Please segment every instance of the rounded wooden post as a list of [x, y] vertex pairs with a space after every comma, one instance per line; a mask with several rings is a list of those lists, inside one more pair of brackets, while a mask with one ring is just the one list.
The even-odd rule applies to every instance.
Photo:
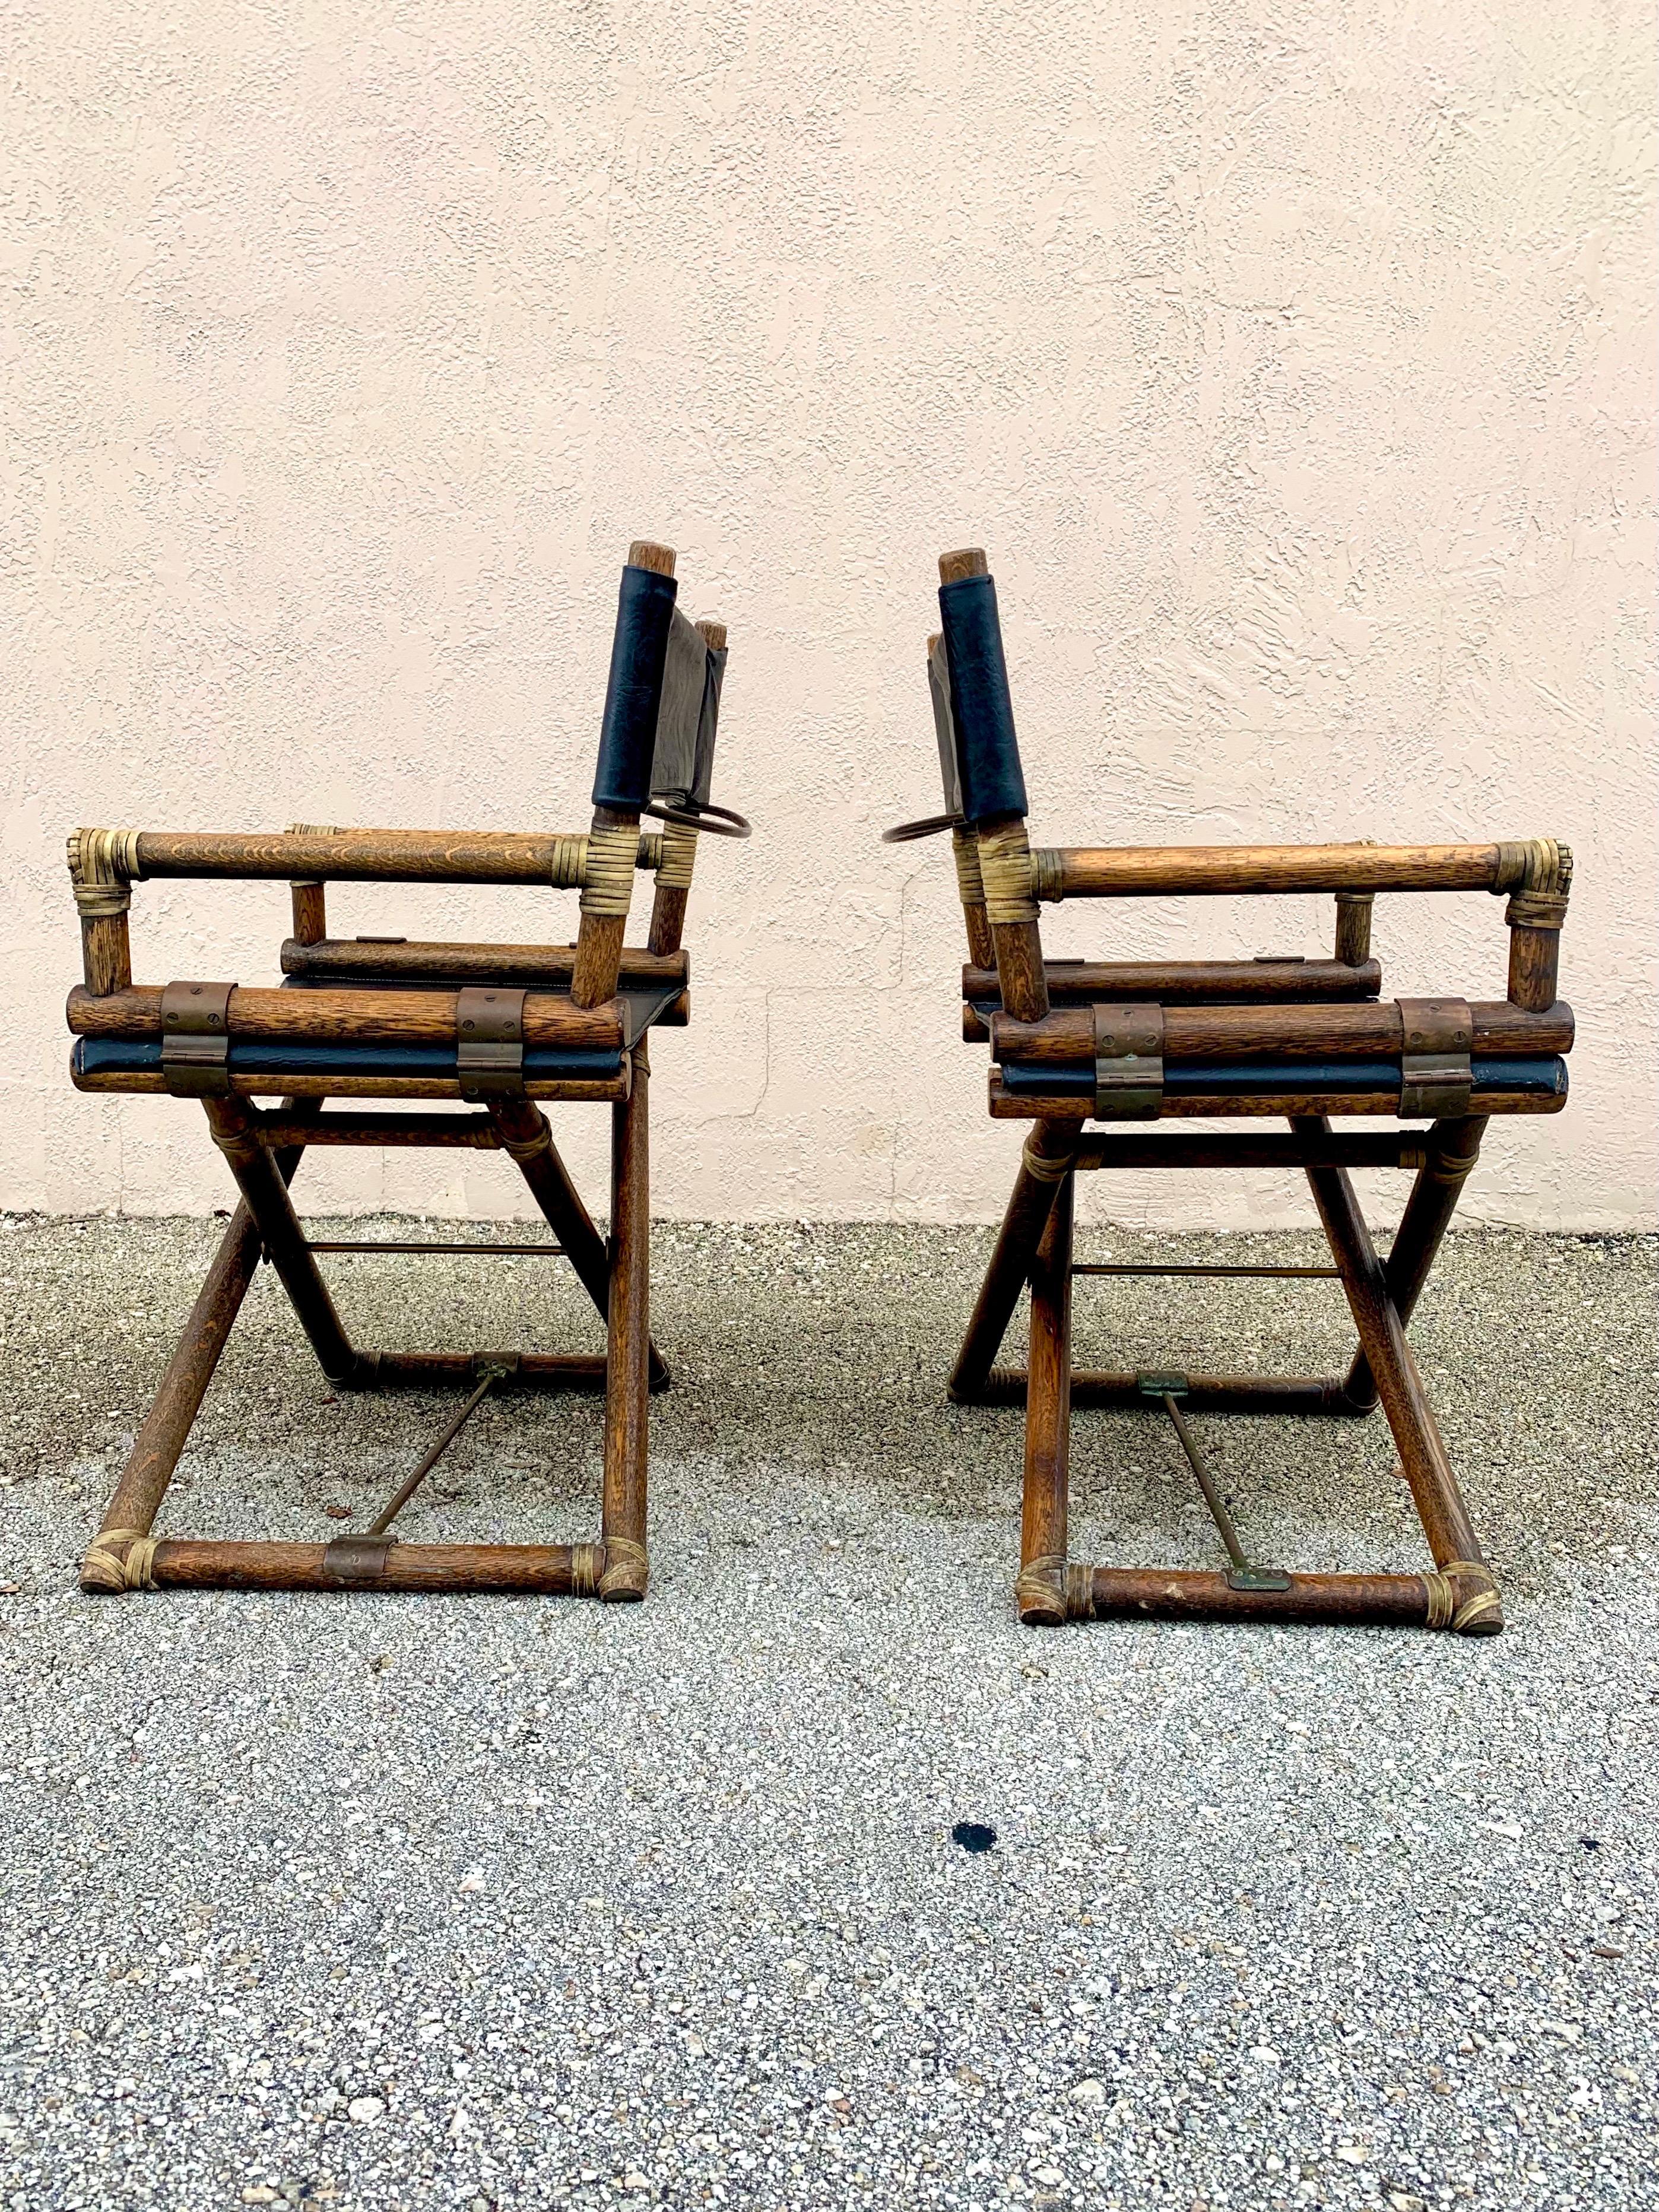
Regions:
[[[1349, 1303], [1426, 1538], [1445, 1589], [1448, 1608], [1441, 1624], [1463, 1633], [1496, 1634], [1504, 1625], [1495, 1583], [1484, 1561], [1432, 1409], [1347, 1174], [1340, 1168], [1315, 1166], [1306, 1172]], [[1291, 1126], [1311, 1137], [1328, 1136], [1328, 1123], [1311, 1116]]]
[[634, 1048], [630, 1096], [612, 1108], [612, 1207], [601, 1535], [605, 1562], [598, 1592], [608, 1602], [642, 1600], [648, 1585], [647, 1527], [649, 1204], [648, 1127], [649, 1064], [644, 1041]]
[[1032, 1267], [1020, 1569], [1015, 1589], [1020, 1619], [1026, 1625], [1060, 1626], [1067, 1619], [1066, 1585], [1067, 1510], [1071, 1364], [1071, 1278], [1073, 1176], [1067, 1171], [1055, 1190], [1054, 1204]]
[[[1479, 1115], [1437, 1122], [1429, 1134], [1430, 1158], [1417, 1175], [1384, 1268], [1386, 1287], [1402, 1322], [1408, 1322], [1430, 1273], [1465, 1184], [1475, 1165], [1487, 1123]], [[1341, 1395], [1355, 1412], [1370, 1412], [1377, 1405], [1377, 1388], [1364, 1350], [1357, 1352], [1341, 1388]]]
[[1349, 966], [1360, 966], [1370, 960], [1375, 894], [1370, 892], [1339, 892], [1336, 896], [1336, 921], [1334, 959]]

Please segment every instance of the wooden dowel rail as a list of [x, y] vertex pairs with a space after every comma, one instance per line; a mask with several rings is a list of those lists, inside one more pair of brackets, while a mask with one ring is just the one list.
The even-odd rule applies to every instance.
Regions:
[[[289, 938], [281, 948], [282, 973], [296, 979], [337, 978], [346, 983], [355, 977], [407, 978], [428, 983], [453, 978], [456, 982], [489, 981], [520, 988], [568, 986], [574, 969], [575, 945], [528, 945], [504, 943], [366, 939], [325, 940], [307, 945]], [[690, 957], [684, 951], [658, 954], [630, 947], [623, 949], [618, 974], [621, 983], [684, 987], [690, 980]]]
[[501, 1139], [488, 1114], [367, 1113], [347, 1110], [321, 1113], [313, 1119], [301, 1119], [271, 1111], [254, 1115], [254, 1129], [260, 1143], [273, 1150], [291, 1145], [336, 1146], [379, 1146], [494, 1150], [500, 1147]]
[[[389, 1542], [384, 1548], [383, 1563], [371, 1571], [351, 1569], [349, 1553], [332, 1545], [268, 1541], [222, 1541], [169, 1537], [157, 1542], [149, 1571], [153, 1587], [219, 1587], [307, 1590], [377, 1590], [387, 1593], [491, 1592], [546, 1595], [593, 1595], [604, 1563], [598, 1546], [453, 1545]], [[365, 1544], [362, 1553], [372, 1562], [375, 1548]]]
[[[1286, 957], [1283, 959], [1130, 963], [1047, 961], [1044, 971], [1051, 1005], [1060, 1007], [1078, 1004], [1147, 1000], [1171, 1004], [1224, 1000], [1244, 1003], [1364, 1000], [1376, 999], [1382, 983], [1381, 964], [1370, 959], [1358, 964]], [[969, 964], [963, 970], [962, 995], [969, 1002], [994, 1001], [999, 994], [996, 969]], [[967, 1041], [982, 1042], [985, 1033], [982, 1024], [977, 1033]]]
[[[456, 1037], [458, 993], [440, 988], [425, 990], [239, 988], [232, 993], [226, 1012], [230, 1039], [349, 1042], [368, 1035], [379, 1044], [452, 1044]], [[615, 1000], [589, 1009], [577, 1008], [563, 995], [532, 992], [524, 1000], [523, 1036], [526, 1048], [548, 1047], [585, 1051], [620, 1051], [623, 1042], [623, 1013]], [[70, 992], [65, 1013], [71, 1033], [89, 1037], [160, 1042], [163, 1036], [161, 988], [134, 985], [121, 992], [97, 997], [79, 985]]]
[[1362, 844], [1118, 848], [1063, 847], [1042, 850], [1041, 862], [1052, 866], [1060, 895], [1066, 897], [1139, 897], [1173, 895], [1231, 896], [1277, 893], [1502, 890], [1505, 846], [1496, 843], [1391, 846]]
[[441, 1242], [425, 1240], [309, 1240], [313, 1254], [341, 1255], [412, 1255], [553, 1257], [563, 1255], [563, 1247], [549, 1242], [523, 1243], [487, 1242]]
[[[1166, 1060], [1195, 1063], [1265, 1058], [1370, 1059], [1397, 1057], [1405, 1047], [1404, 1025], [1399, 1001], [1313, 1006], [1168, 1006], [1164, 1012], [1164, 1051]], [[992, 1017], [989, 1035], [994, 1060], [1024, 1066], [1079, 1066], [1093, 1060], [1096, 1048], [1093, 1010], [1061, 1008], [1040, 1023], [1020, 1023], [1000, 1012]], [[1531, 1012], [1505, 1000], [1470, 1004], [1473, 1054], [1540, 1056], [1567, 1053], [1575, 1041], [1572, 1009], [1559, 1001], [1544, 1012]]]
[[1072, 1164], [1077, 1170], [1218, 1168], [1296, 1170], [1317, 1165], [1420, 1170], [1431, 1158], [1428, 1146], [1420, 1136], [1379, 1133], [1334, 1133], [1319, 1142], [1277, 1133], [1209, 1134], [1175, 1132], [1146, 1136], [1079, 1135]]

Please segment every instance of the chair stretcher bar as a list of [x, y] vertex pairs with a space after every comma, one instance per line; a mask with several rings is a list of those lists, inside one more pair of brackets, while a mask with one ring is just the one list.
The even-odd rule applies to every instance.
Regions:
[[[1250, 960], [1133, 962], [1045, 961], [1044, 973], [1051, 1003], [1061, 1006], [1103, 1002], [1157, 1001], [1168, 1005], [1217, 1001], [1243, 1003], [1353, 1001], [1376, 999], [1381, 988], [1381, 967], [1374, 958], [1356, 963], [1287, 957]], [[986, 1033], [981, 1010], [1000, 1005], [1000, 982], [997, 969], [969, 964], [963, 969], [962, 996], [981, 1018], [977, 1030], [963, 1032], [969, 1042], [983, 1042]]]

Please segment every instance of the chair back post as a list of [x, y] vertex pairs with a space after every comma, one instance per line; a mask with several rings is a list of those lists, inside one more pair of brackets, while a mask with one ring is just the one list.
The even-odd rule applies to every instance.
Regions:
[[137, 872], [137, 832], [82, 828], [71, 833], [68, 840], [68, 866], [81, 926], [85, 988], [94, 995], [106, 996], [126, 990], [131, 982], [129, 917], [131, 879]]
[[1015, 731], [994, 584], [982, 548], [949, 551], [939, 557], [939, 598], [965, 828], [975, 837], [984, 908], [991, 933], [1004, 1009], [1018, 1021], [1042, 1020], [1049, 1007], [1025, 817], [1028, 806]]
[[648, 799], [653, 756], [675, 592], [673, 549], [645, 540], [632, 544], [623, 576], [602, 728], [571, 998], [578, 1007], [592, 1007], [616, 995], [637, 854], [640, 815]]
[[1566, 917], [1572, 872], [1571, 849], [1549, 838], [1498, 847], [1498, 887], [1510, 890], [1504, 918], [1510, 933], [1507, 996], [1512, 1005], [1533, 1012], [1547, 1012], [1559, 999], [1559, 936]]
[[1339, 962], [1352, 967], [1363, 966], [1370, 958], [1375, 893], [1367, 891], [1340, 891], [1336, 894], [1336, 923], [1334, 957]]
[[[687, 823], [665, 822], [662, 835], [663, 860], [657, 874], [647, 948], [653, 954], [673, 954], [681, 949], [700, 832]], [[710, 653], [725, 652], [727, 643], [727, 627], [718, 620], [703, 619], [693, 625]]]

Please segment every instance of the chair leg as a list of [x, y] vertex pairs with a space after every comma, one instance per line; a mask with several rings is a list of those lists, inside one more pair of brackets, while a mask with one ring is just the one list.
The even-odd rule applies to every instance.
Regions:
[[[233, 1215], [130, 1453], [100, 1528], [81, 1565], [80, 1585], [88, 1594], [115, 1594], [145, 1586], [155, 1549], [149, 1536], [196, 1418], [262, 1258], [262, 1241], [252, 1212], [244, 1200]], [[303, 1157], [301, 1147], [285, 1147], [274, 1155], [276, 1169], [284, 1185], [291, 1181]], [[320, 1106], [285, 1101], [301, 1118], [313, 1119]]]
[[352, 1387], [360, 1364], [295, 1213], [285, 1182], [271, 1154], [260, 1144], [252, 1113], [245, 1102], [235, 1097], [209, 1097], [204, 1103], [215, 1140], [225, 1156], [263, 1240], [265, 1252], [278, 1274], [327, 1378], [339, 1387]]
[[612, 1217], [602, 1517], [605, 1568], [599, 1584], [601, 1599], [614, 1602], [643, 1599], [649, 1582], [647, 1538], [647, 1468], [648, 1396], [648, 1281], [649, 1278], [648, 1054], [643, 1042], [634, 1048], [630, 1096], [612, 1107]]
[[[1346, 1170], [1316, 1166], [1306, 1170], [1328, 1242], [1340, 1267], [1353, 1319], [1391, 1431], [1451, 1611], [1449, 1625], [1462, 1633], [1493, 1634], [1502, 1630], [1501, 1607], [1492, 1577], [1486, 1566], [1396, 1305]], [[1325, 1134], [1327, 1126], [1322, 1118], [1296, 1122], [1298, 1133]]]
[[1062, 1181], [1068, 1183], [1078, 1132], [1071, 1124], [1039, 1121], [1028, 1140], [995, 1247], [948, 1385], [948, 1395], [956, 1402], [979, 1402], [1009, 1322], [1027, 1280]]
[[[1486, 1125], [1484, 1116], [1437, 1121], [1430, 1135], [1430, 1159], [1417, 1175], [1384, 1268], [1388, 1292], [1403, 1323], [1408, 1323], [1467, 1181], [1475, 1165]], [[1356, 1353], [1342, 1386], [1341, 1397], [1355, 1413], [1370, 1413], [1378, 1403], [1377, 1387], [1363, 1347]]]
[[149, 1534], [214, 1372], [261, 1260], [261, 1239], [252, 1213], [244, 1201], [235, 1210], [130, 1454], [97, 1535], [80, 1566], [81, 1589], [89, 1593], [115, 1594], [146, 1585], [153, 1551]]
[[1067, 1619], [1066, 1568], [1071, 1360], [1071, 1300], [1074, 1176], [1067, 1172], [1054, 1188], [1047, 1221], [1030, 1273], [1031, 1294], [1020, 1570], [1015, 1589], [1020, 1620], [1030, 1626], [1060, 1626]]
[[[557, 1151], [546, 1115], [529, 1099], [501, 1099], [488, 1102], [490, 1116], [507, 1151], [519, 1167], [538, 1206], [602, 1318], [609, 1318], [610, 1270], [606, 1249]], [[648, 1353], [651, 1387], [664, 1388], [671, 1379], [668, 1367], [652, 1343]]]

